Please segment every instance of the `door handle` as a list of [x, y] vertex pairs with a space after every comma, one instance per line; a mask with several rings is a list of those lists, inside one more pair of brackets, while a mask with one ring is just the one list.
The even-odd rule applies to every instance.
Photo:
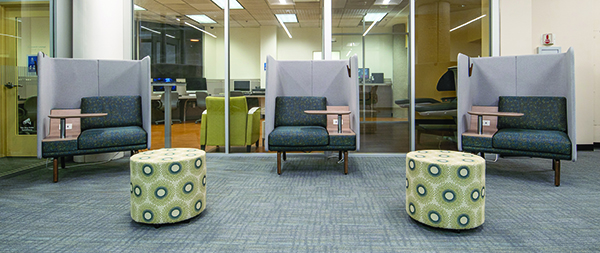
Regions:
[[24, 87], [21, 85], [15, 85], [10, 82], [7, 83], [3, 85], [9, 89], [11, 89], [15, 87]]

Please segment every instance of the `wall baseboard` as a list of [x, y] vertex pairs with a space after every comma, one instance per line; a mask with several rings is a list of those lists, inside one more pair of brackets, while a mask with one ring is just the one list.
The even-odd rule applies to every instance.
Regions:
[[577, 144], [577, 151], [594, 151], [594, 149], [600, 147], [600, 143], [595, 143], [593, 144]]

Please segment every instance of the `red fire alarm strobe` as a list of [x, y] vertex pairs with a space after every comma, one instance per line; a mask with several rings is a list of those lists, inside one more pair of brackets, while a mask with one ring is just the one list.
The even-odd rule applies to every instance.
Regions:
[[541, 43], [544, 45], [553, 45], [554, 43], [554, 37], [552, 33], [546, 33], [548, 34], [543, 34], [541, 39]]

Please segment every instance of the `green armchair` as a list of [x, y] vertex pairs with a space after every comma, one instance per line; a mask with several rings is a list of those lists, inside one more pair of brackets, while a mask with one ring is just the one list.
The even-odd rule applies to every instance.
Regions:
[[[259, 107], [254, 107], [249, 110], [246, 101], [246, 97], [230, 97], [230, 146], [247, 146], [247, 152], [250, 152], [252, 143], [259, 147], [260, 128], [261, 124], [260, 118], [261, 114]], [[200, 139], [201, 149], [205, 150], [206, 146], [225, 146], [225, 97], [206, 97], [206, 110], [202, 113], [201, 120], [201, 128]]]

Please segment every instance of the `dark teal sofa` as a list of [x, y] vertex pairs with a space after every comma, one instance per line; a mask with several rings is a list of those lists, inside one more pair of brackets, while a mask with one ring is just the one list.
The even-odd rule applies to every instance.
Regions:
[[572, 160], [572, 140], [568, 137], [567, 110], [567, 99], [562, 97], [516, 96], [500, 96], [498, 103], [498, 112], [519, 112], [525, 115], [521, 117], [498, 117], [497, 131], [491, 138], [472, 136], [462, 136], [462, 143], [463, 151], [478, 153], [493, 153], [505, 156], [526, 156], [552, 159], [555, 173], [555, 185], [560, 186], [560, 160]]
[[356, 135], [329, 135], [327, 128], [327, 115], [310, 115], [303, 112], [306, 110], [327, 110], [327, 102], [326, 97], [304, 96], [281, 96], [276, 98], [274, 130], [269, 134], [268, 139], [269, 150], [273, 151], [277, 151], [277, 173], [281, 175], [281, 155], [286, 161], [286, 152], [291, 151], [337, 151], [344, 154], [344, 173], [348, 174], [348, 151], [356, 150]]
[[55, 158], [54, 167], [54, 182], [58, 182], [58, 159], [63, 158], [62, 166], [64, 169], [64, 158], [68, 156], [92, 154], [123, 151], [135, 151], [147, 148], [148, 133], [142, 127], [142, 119], [141, 96], [98, 96], [96, 97], [87, 97], [81, 98], [81, 113], [108, 113], [105, 117], [85, 118], [81, 118], [81, 132], [77, 139], [61, 141], [42, 142], [42, 158]]

